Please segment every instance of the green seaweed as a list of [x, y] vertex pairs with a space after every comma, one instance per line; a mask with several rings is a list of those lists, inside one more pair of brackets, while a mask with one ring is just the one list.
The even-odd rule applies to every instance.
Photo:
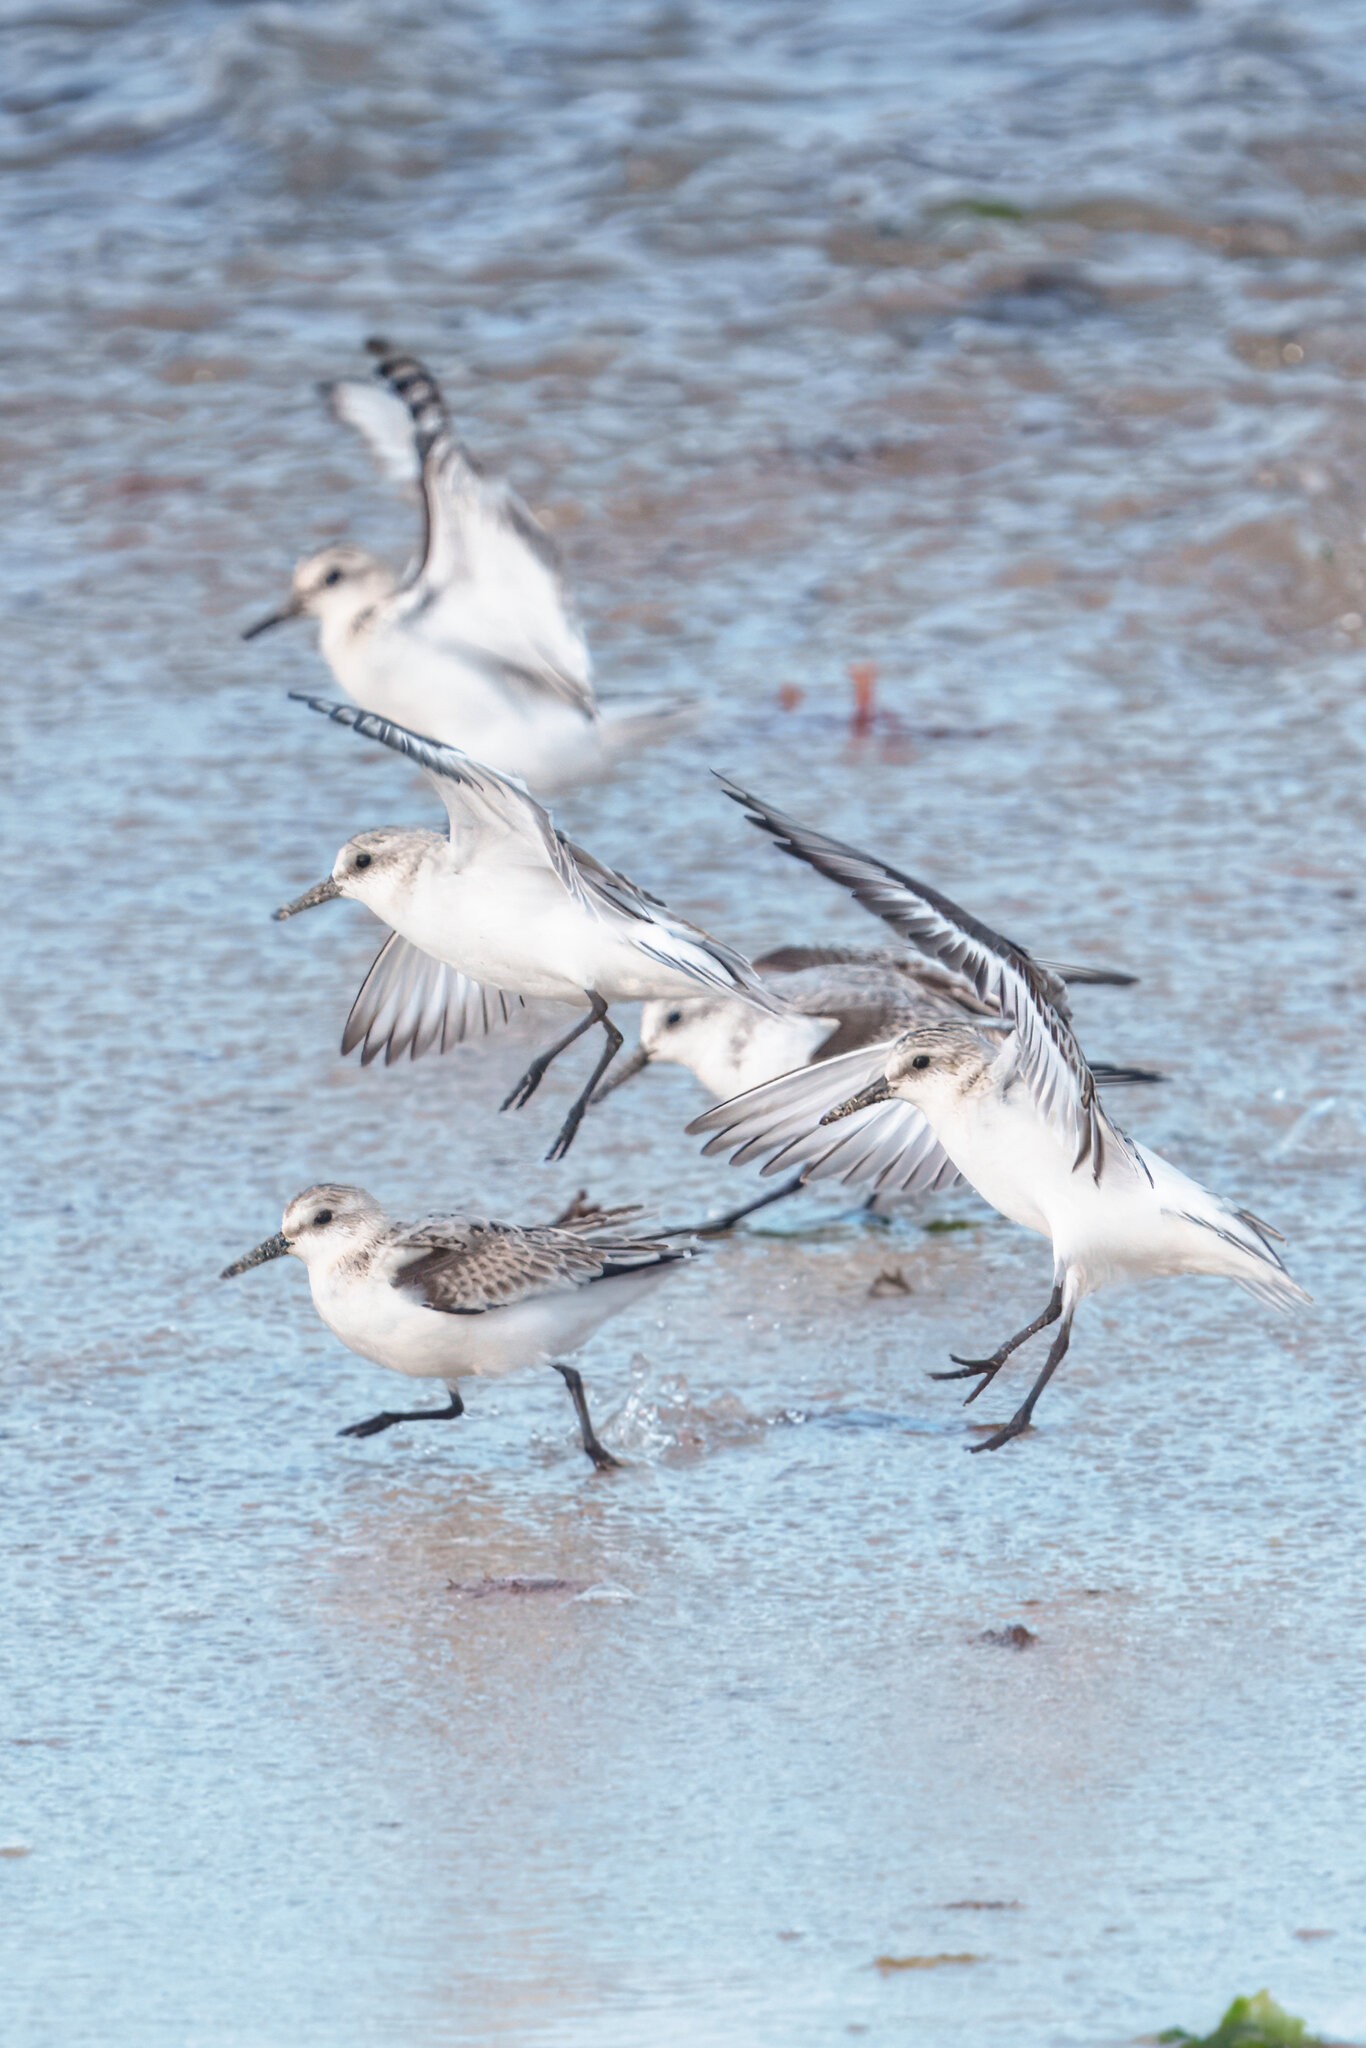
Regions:
[[1159, 2043], [1185, 2044], [1185, 2048], [1326, 2048], [1320, 2037], [1308, 2035], [1304, 2021], [1285, 2012], [1264, 1990], [1252, 1996], [1235, 1999], [1214, 2031], [1206, 2036], [1197, 2036], [1182, 2028], [1169, 2028], [1155, 2037]]
[[1025, 210], [1005, 200], [988, 198], [963, 198], [946, 202], [937, 210], [943, 213], [957, 213], [985, 219], [1018, 222], [1026, 219]]
[[975, 1226], [971, 1221], [963, 1219], [932, 1219], [921, 1226], [927, 1234], [944, 1234], [972, 1230]]

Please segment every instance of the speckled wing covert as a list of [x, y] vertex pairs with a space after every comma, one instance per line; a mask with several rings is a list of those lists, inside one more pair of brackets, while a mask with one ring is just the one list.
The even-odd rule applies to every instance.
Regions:
[[831, 1126], [821, 1126], [822, 1115], [844, 1103], [883, 1073], [896, 1041], [895, 1037], [782, 1075], [704, 1112], [687, 1127], [690, 1134], [710, 1133], [705, 1153], [728, 1152], [733, 1166], [763, 1160], [763, 1177], [801, 1167], [807, 1180], [833, 1179], [867, 1185], [877, 1192], [924, 1194], [953, 1185], [960, 1177], [921, 1112], [908, 1102], [894, 1101], [870, 1106]]
[[391, 1285], [417, 1295], [424, 1306], [448, 1314], [476, 1314], [546, 1294], [563, 1292], [631, 1272], [676, 1263], [694, 1256], [696, 1248], [661, 1239], [632, 1238], [608, 1232], [599, 1236], [551, 1226], [519, 1226], [458, 1217], [438, 1218], [397, 1230], [387, 1260]]
[[377, 373], [410, 414], [412, 436], [420, 463], [425, 529], [421, 555], [390, 601], [394, 619], [463, 658], [494, 663], [501, 683], [559, 701], [592, 720], [597, 714], [588, 650], [565, 590], [558, 548], [520, 497], [503, 479], [488, 477], [455, 435], [436, 381], [416, 358], [375, 340], [367, 345], [378, 358]]
[[361, 1065], [368, 1065], [382, 1052], [387, 1066], [407, 1053], [414, 1061], [435, 1047], [444, 1052], [463, 1041], [481, 1038], [501, 1029], [524, 1004], [522, 997], [478, 983], [447, 964], [428, 956], [395, 932], [380, 949], [354, 1001], [341, 1039], [343, 1056], [361, 1046]]
[[[812, 1057], [825, 1060], [876, 1042], [890, 1040], [918, 1024], [932, 1020], [969, 1018], [988, 1014], [964, 979], [951, 976], [921, 957], [871, 952], [816, 957], [818, 949], [783, 948], [754, 963], [786, 1006], [802, 1015], [830, 1020], [831, 1032]], [[806, 963], [798, 968], [775, 968], [774, 960], [804, 958]]]
[[968, 980], [979, 1001], [1014, 1030], [1019, 1072], [1044, 1117], [1065, 1130], [1074, 1147], [1074, 1170], [1089, 1161], [1094, 1178], [1100, 1179], [1108, 1141], [1123, 1142], [1100, 1104], [1093, 1075], [1072, 1030], [1063, 981], [1021, 947], [977, 921], [948, 898], [868, 854], [796, 822], [722, 777], [723, 789], [779, 847], [843, 886], [920, 952]]

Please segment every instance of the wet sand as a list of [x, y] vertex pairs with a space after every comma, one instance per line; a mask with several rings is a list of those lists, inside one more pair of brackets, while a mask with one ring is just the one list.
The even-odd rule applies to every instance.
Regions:
[[[890, 7], [472, 11], [179, 5], [34, 12], [11, 24], [0, 160], [3, 723], [11, 800], [3, 1463], [7, 1614], [0, 1734], [0, 1963], [7, 2048], [437, 2048], [512, 2040], [558, 2048], [810, 2048], [862, 2032], [927, 2048], [1089, 2048], [1217, 2014], [1260, 1983], [1329, 2033], [1366, 2038], [1360, 1567], [1362, 955], [1366, 103], [1357, 10], [977, 8], [951, 24]], [[1045, 1297], [1048, 1250], [961, 1195], [878, 1227], [830, 1192], [775, 1209], [582, 1357], [598, 1427], [628, 1469], [595, 1478], [554, 1374], [474, 1390], [458, 1427], [338, 1442], [390, 1383], [327, 1338], [293, 1265], [214, 1282], [310, 1179], [360, 1179], [400, 1214], [457, 1203], [548, 1218], [578, 1185], [686, 1221], [747, 1187], [681, 1133], [704, 1099], [681, 1071], [652, 1072], [593, 1116], [563, 1168], [539, 1164], [573, 1084], [566, 1072], [519, 1118], [495, 1114], [527, 1043], [363, 1074], [334, 1049], [377, 930], [356, 906], [276, 929], [269, 911], [321, 875], [351, 830], [432, 811], [406, 770], [285, 701], [326, 676], [306, 631], [242, 645], [300, 553], [339, 533], [403, 559], [414, 527], [312, 397], [380, 328], [432, 357], [470, 441], [543, 510], [566, 547], [604, 694], [702, 695], [696, 735], [560, 812], [593, 849], [740, 945], [879, 937], [858, 908], [767, 848], [710, 786], [711, 766], [920, 872], [1046, 955], [1123, 963], [1142, 986], [1078, 996], [1087, 1049], [1173, 1075], [1122, 1113], [1145, 1140], [1280, 1226], [1315, 1310], [1285, 1323], [1212, 1282], [1093, 1301], [1031, 1438], [987, 1460], [933, 1369], [1014, 1329]], [[877, 668], [875, 728], [851, 734], [851, 663]]]

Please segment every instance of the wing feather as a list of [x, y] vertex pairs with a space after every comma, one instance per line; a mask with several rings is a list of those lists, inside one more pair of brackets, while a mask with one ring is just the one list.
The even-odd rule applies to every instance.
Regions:
[[373, 381], [347, 378], [327, 382], [318, 387], [332, 417], [359, 434], [384, 480], [412, 488], [419, 483], [421, 466], [411, 415], [405, 403], [389, 390]]
[[368, 1065], [383, 1051], [386, 1066], [406, 1054], [416, 1060], [439, 1042], [443, 1053], [458, 1043], [483, 1037], [503, 1027], [522, 1005], [522, 997], [475, 982], [456, 969], [424, 953], [395, 933], [382, 945], [354, 1001], [341, 1041], [344, 1055], [361, 1046], [361, 1065]]
[[502, 479], [489, 477], [455, 435], [435, 379], [416, 358], [376, 340], [377, 374], [411, 414], [410, 432], [420, 464], [425, 536], [421, 556], [394, 596], [395, 615], [444, 648], [506, 667], [519, 686], [568, 706], [591, 720], [597, 716], [588, 651], [566, 592], [557, 546], [517, 493]]
[[920, 1111], [902, 1100], [873, 1105], [827, 1127], [819, 1119], [883, 1073], [896, 1040], [892, 1039], [793, 1071], [706, 1111], [688, 1126], [689, 1133], [708, 1133], [705, 1153], [729, 1152], [732, 1165], [762, 1160], [764, 1177], [802, 1165], [807, 1179], [830, 1178], [911, 1193], [951, 1185], [959, 1176]]
[[1100, 1178], [1107, 1141], [1119, 1139], [1103, 1110], [1091, 1070], [1073, 1032], [1063, 983], [1022, 947], [983, 924], [939, 892], [866, 853], [802, 825], [722, 777], [722, 788], [779, 847], [843, 886], [920, 953], [968, 980], [977, 998], [1015, 1031], [1019, 1072], [1043, 1115], [1064, 1129], [1074, 1147], [1074, 1169], [1089, 1161], [1094, 1178]]
[[430, 1219], [417, 1227], [396, 1229], [387, 1264], [389, 1284], [416, 1295], [424, 1306], [449, 1314], [477, 1314], [545, 1294], [564, 1292], [624, 1273], [675, 1263], [693, 1255], [693, 1249], [665, 1239], [630, 1237], [599, 1225], [597, 1232], [551, 1226], [520, 1226], [455, 1217]]

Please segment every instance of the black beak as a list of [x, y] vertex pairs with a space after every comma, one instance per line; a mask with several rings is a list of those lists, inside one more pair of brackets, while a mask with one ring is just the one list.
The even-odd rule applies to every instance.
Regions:
[[234, 1277], [252, 1268], [288, 1254], [290, 1247], [289, 1242], [282, 1233], [277, 1233], [260, 1244], [254, 1249], [224, 1269], [219, 1276], [220, 1280]]
[[593, 1103], [598, 1103], [643, 1070], [650, 1062], [651, 1054], [645, 1046], [638, 1045], [616, 1072], [599, 1086], [592, 1098]]
[[867, 1107], [892, 1100], [893, 1096], [885, 1076], [879, 1076], [845, 1102], [825, 1113], [820, 1120], [821, 1125], [827, 1125], [850, 1116]]
[[342, 895], [339, 886], [333, 877], [329, 876], [326, 880], [317, 884], [297, 899], [274, 912], [273, 921], [282, 921], [304, 910], [338, 898]]
[[247, 642], [271, 629], [286, 623], [301, 615], [302, 607], [297, 601], [291, 600], [285, 607], [259, 620], [244, 630], [241, 637]]

